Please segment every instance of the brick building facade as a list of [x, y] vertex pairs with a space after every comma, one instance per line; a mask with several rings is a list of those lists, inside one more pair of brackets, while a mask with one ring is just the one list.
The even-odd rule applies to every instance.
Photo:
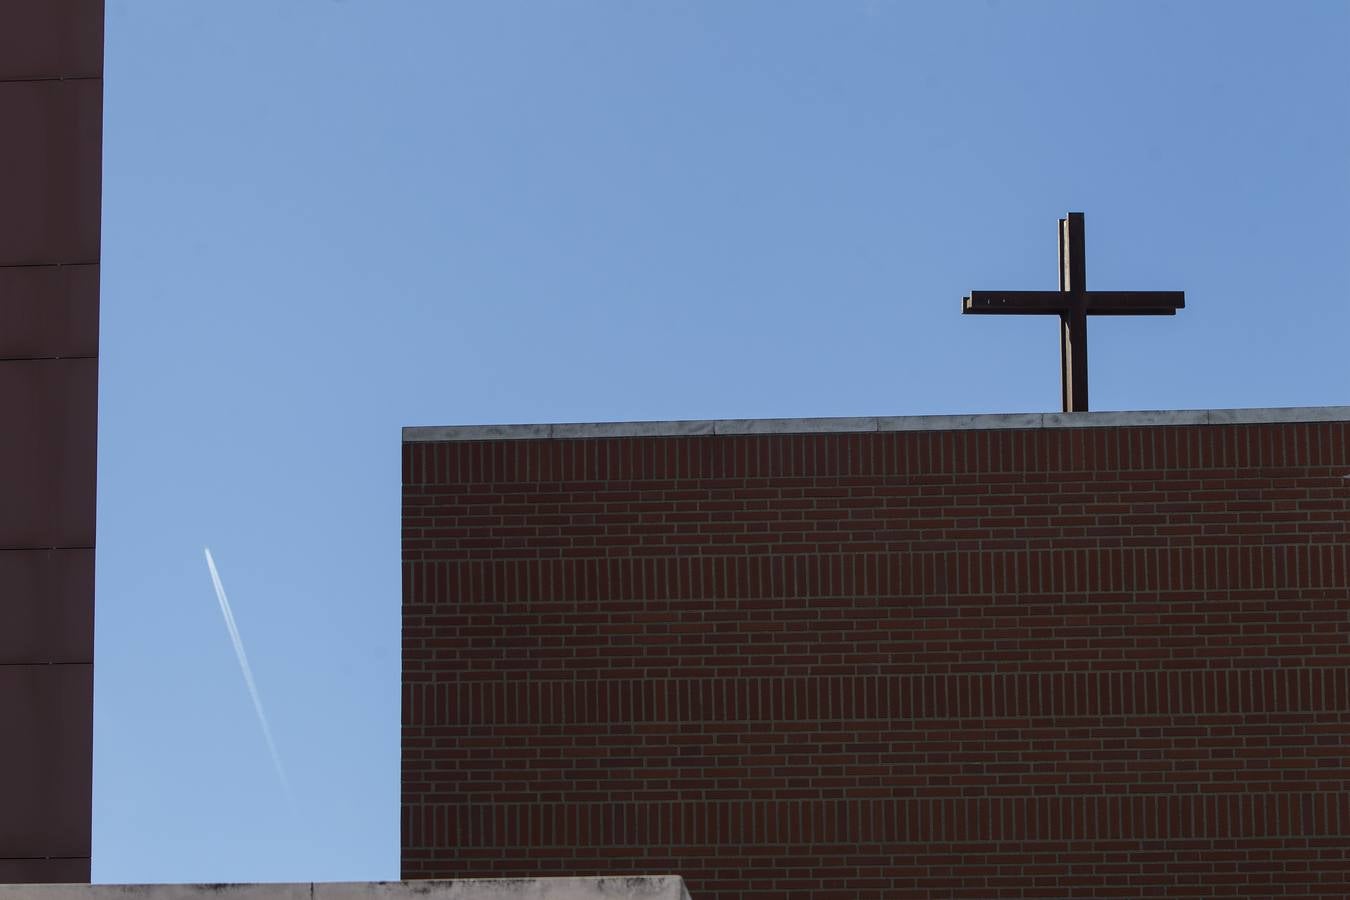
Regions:
[[770, 897], [1350, 895], [1350, 408], [1326, 409], [406, 429], [403, 448], [403, 878], [669, 871], [684, 875], [695, 898]]
[[90, 878], [95, 510], [102, 138], [103, 0], [0, 0], [0, 882], [77, 882]]

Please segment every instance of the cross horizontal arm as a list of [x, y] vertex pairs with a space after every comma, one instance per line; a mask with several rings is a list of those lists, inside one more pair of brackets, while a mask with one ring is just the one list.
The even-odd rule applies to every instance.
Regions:
[[1185, 308], [1184, 292], [1178, 291], [1132, 292], [1103, 291], [1088, 291], [1083, 294], [1087, 313], [1095, 315], [1174, 315], [1178, 309]]
[[963, 299], [963, 314], [1057, 314], [1068, 310], [1071, 295], [1060, 291], [974, 291]]
[[1184, 292], [1087, 291], [1080, 294], [1056, 291], [973, 291], [963, 301], [963, 314], [1010, 314], [1014, 315], [1061, 314], [1069, 311], [1075, 298], [1082, 298], [1084, 312], [1093, 315], [1174, 315], [1178, 309], [1184, 308]]

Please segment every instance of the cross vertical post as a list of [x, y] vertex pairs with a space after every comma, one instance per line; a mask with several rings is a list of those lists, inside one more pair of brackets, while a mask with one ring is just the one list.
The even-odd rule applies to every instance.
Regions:
[[1082, 213], [1070, 213], [1059, 221], [1059, 273], [1060, 291], [1066, 294], [1066, 308], [1061, 314], [1061, 331], [1062, 407], [1064, 411], [1088, 411], [1087, 322], [1086, 306], [1082, 295], [1086, 291], [1085, 274], [1084, 218]]

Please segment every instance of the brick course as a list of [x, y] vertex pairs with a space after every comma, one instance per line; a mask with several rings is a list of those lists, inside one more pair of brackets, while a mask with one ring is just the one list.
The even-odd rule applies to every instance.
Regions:
[[403, 878], [669, 871], [684, 875], [695, 898], [1350, 895], [1350, 480], [1350, 422], [413, 442], [403, 445]]

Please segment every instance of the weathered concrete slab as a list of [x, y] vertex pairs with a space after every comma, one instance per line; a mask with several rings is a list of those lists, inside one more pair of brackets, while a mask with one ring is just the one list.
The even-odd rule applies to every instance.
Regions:
[[1147, 410], [1141, 411], [1117, 412], [1113, 411], [1053, 413], [1043, 414], [1041, 428], [1070, 428], [1199, 425], [1211, 424], [1211, 410], [1185, 410], [1177, 411]]
[[878, 417], [878, 430], [884, 432], [951, 430], [1037, 429], [1043, 426], [1043, 413], [1017, 413], [1013, 414], [973, 414], [951, 415], [899, 416]]
[[680, 876], [613, 876], [494, 879], [464, 879], [449, 881], [421, 881], [366, 884], [355, 883], [315, 884], [314, 900], [629, 900], [690, 900]]
[[873, 417], [836, 417], [830, 418], [754, 419], [725, 420], [714, 423], [714, 432], [723, 435], [739, 435], [785, 433], [808, 433], [871, 432], [877, 430], [877, 419]]
[[1350, 407], [1326, 407], [1263, 408], [1209, 411], [1209, 424], [1260, 424], [1283, 423], [1306, 423], [1350, 420]]
[[691, 900], [681, 877], [673, 875], [439, 880], [394, 882], [234, 884], [154, 884], [148, 885], [0, 884], [0, 900]]
[[410, 426], [403, 429], [402, 438], [405, 443], [423, 442], [669, 436], [837, 433], [1125, 427], [1244, 424], [1350, 421], [1350, 406], [1327, 407], [1261, 408], [1257, 409], [986, 414], [813, 418], [669, 421], [562, 424], [437, 426]]
[[550, 438], [592, 438], [701, 435], [713, 433], [715, 423], [707, 420], [684, 420], [668, 422], [633, 422], [558, 424], [550, 426]]
[[541, 439], [550, 437], [552, 426], [548, 424], [505, 425], [497, 424], [481, 425], [409, 427], [404, 428], [404, 441], [409, 440], [408, 434], [414, 431], [418, 436], [416, 440], [427, 442], [448, 441], [485, 441]]

